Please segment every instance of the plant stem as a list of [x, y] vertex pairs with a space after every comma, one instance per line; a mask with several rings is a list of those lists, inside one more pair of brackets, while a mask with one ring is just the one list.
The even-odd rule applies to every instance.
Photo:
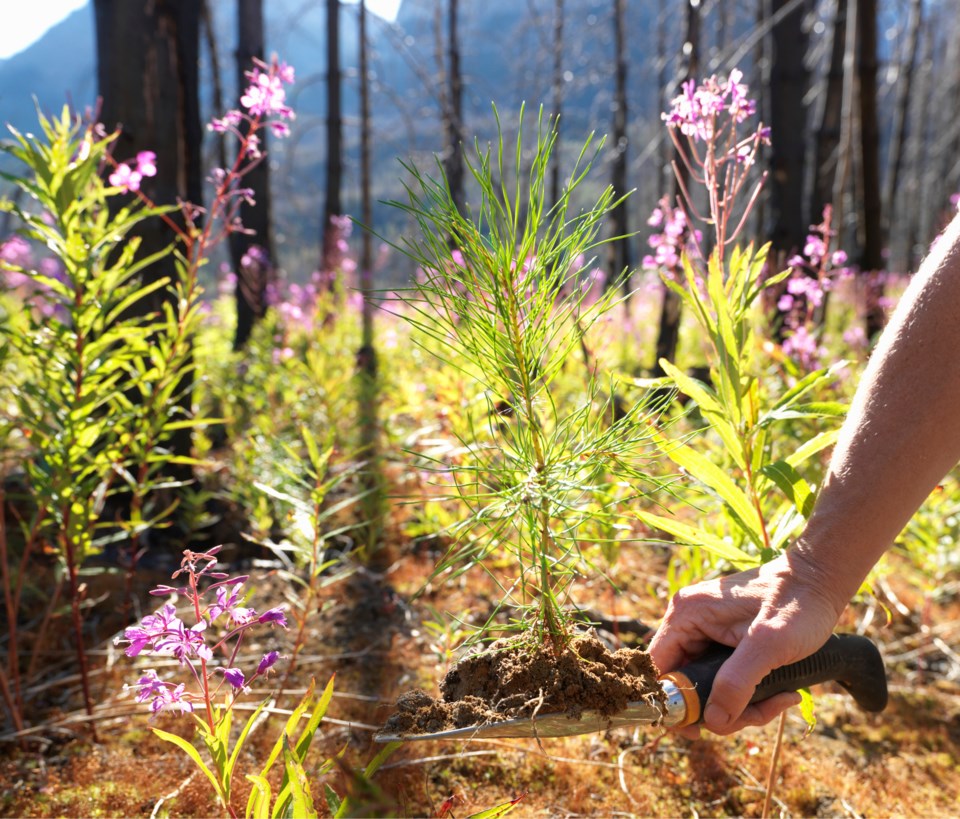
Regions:
[[[216, 725], [212, 709], [209, 687], [209, 676], [207, 670], [205, 658], [200, 657], [201, 671], [200, 679], [203, 687], [204, 700], [208, 723], [211, 734], [215, 734], [216, 730]], [[202, 622], [202, 616], [200, 606], [200, 599], [197, 584], [197, 579], [192, 569], [189, 574], [191, 593], [197, 623]], [[227, 805], [228, 809], [231, 807]]]
[[779, 718], [777, 735], [770, 763], [766, 785], [766, 789], [762, 812], [762, 819], [767, 819], [773, 797], [776, 781], [776, 777], [786, 718], [786, 712], [782, 712]]

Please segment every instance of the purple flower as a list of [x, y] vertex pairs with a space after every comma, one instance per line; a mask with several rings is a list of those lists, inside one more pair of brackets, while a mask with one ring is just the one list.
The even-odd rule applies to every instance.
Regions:
[[243, 672], [237, 668], [226, 668], [221, 670], [224, 677], [231, 686], [237, 689], [243, 689], [245, 682]]
[[187, 714], [195, 709], [185, 694], [185, 684], [174, 685], [161, 680], [153, 669], [146, 671], [135, 686], [139, 690], [135, 698], [139, 704], [152, 698], [150, 709], [154, 716], [166, 708], [173, 708]]
[[[167, 603], [154, 614], [145, 616], [139, 626], [127, 628], [122, 639], [131, 644], [125, 649], [126, 656], [136, 656], [145, 648], [155, 646], [156, 641], [172, 630], [175, 630], [182, 625], [176, 615], [176, 607], [171, 603]], [[121, 638], [117, 638], [115, 644], [121, 642]]]
[[251, 84], [240, 98], [241, 104], [247, 109], [252, 116], [271, 116], [275, 115], [287, 119], [292, 118], [293, 112], [285, 103], [285, 97], [286, 93], [282, 81], [279, 76], [273, 76], [258, 69], [246, 73]]
[[212, 624], [222, 614], [226, 613], [231, 621], [238, 626], [244, 626], [253, 622], [258, 615], [253, 608], [242, 607], [237, 605], [243, 584], [241, 580], [230, 584], [224, 584], [217, 587], [216, 592], [217, 602], [209, 608], [209, 619]]
[[124, 192], [136, 191], [139, 190], [142, 174], [135, 170], [125, 163], [121, 163], [109, 177], [109, 182], [111, 186], [120, 188]]
[[258, 675], [263, 674], [275, 664], [279, 657], [279, 651], [271, 651], [265, 654], [264, 654], [258, 666], [256, 673]]
[[276, 623], [282, 627], [287, 628], [287, 623], [284, 612], [281, 608], [277, 607], [266, 611], [258, 617], [258, 623]]
[[152, 151], [142, 151], [137, 154], [136, 160], [137, 166], [137, 172], [143, 177], [152, 177], [157, 174], [156, 159], [156, 154]]

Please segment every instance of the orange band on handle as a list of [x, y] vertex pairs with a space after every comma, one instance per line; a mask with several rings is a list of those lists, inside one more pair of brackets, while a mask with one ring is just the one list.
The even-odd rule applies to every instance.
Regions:
[[686, 710], [686, 716], [682, 722], [672, 727], [683, 727], [697, 723], [701, 716], [701, 704], [694, 685], [688, 677], [682, 671], [675, 671], [663, 675], [660, 679], [667, 679], [674, 683], [683, 698]]

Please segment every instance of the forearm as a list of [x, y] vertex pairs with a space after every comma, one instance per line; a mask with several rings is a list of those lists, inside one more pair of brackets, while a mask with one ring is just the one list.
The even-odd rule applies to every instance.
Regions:
[[915, 276], [872, 355], [851, 406], [814, 511], [796, 547], [823, 576], [837, 602], [849, 600], [876, 561], [890, 545], [933, 488], [960, 459], [960, 217], [956, 218]]

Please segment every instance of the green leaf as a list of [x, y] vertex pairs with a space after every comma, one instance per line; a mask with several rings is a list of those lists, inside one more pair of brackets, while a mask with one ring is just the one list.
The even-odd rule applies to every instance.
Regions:
[[224, 802], [224, 793], [221, 784], [214, 774], [210, 769], [203, 761], [195, 747], [180, 736], [152, 727], [151, 729], [155, 735], [162, 739], [179, 747], [190, 757], [210, 781], [219, 798]]
[[746, 470], [746, 461], [742, 442], [737, 433], [728, 413], [713, 391], [701, 382], [689, 376], [663, 357], [659, 363], [680, 391], [688, 396], [697, 404], [705, 418], [721, 439], [727, 451], [741, 469]]
[[651, 528], [661, 530], [673, 536], [679, 543], [702, 549], [741, 568], [753, 567], [759, 564], [759, 558], [750, 555], [723, 539], [672, 518], [662, 516], [642, 511], [635, 511], [635, 516]]
[[329, 784], [324, 783], [324, 791], [328, 809], [332, 815], [336, 815], [341, 807], [342, 800]]
[[312, 698], [314, 689], [314, 680], [311, 678], [311, 682], [306, 693], [298, 706], [293, 711], [288, 719], [281, 737], [276, 741], [261, 771], [261, 775], [266, 777], [282, 751], [284, 736], [293, 733], [297, 723], [305, 712], [309, 701]]
[[318, 815], [312, 796], [307, 775], [303, 765], [291, 749], [288, 736], [283, 734], [283, 753], [287, 778], [290, 784], [290, 790], [293, 814], [298, 819], [314, 819]]
[[228, 782], [231, 777], [241, 750], [244, 743], [256, 720], [267, 704], [269, 700], [264, 700], [253, 712], [244, 725], [238, 738], [231, 754], [224, 768], [224, 777]]
[[675, 463], [707, 487], [715, 492], [725, 503], [746, 534], [759, 544], [763, 541], [762, 532], [762, 523], [756, 510], [747, 496], [727, 473], [708, 458], [685, 445], [676, 443], [660, 443], [660, 435], [657, 442], [663, 452]]
[[515, 799], [491, 808], [470, 815], [467, 819], [496, 819], [512, 811], [526, 795], [526, 792]]
[[838, 438], [841, 430], [838, 428], [822, 432], [809, 439], [790, 455], [785, 459], [787, 463], [794, 467], [798, 466], [814, 455], [819, 453], [825, 449], [834, 445]]
[[803, 688], [799, 690], [801, 696], [800, 713], [807, 726], [807, 734], [813, 731], [817, 723], [817, 719], [815, 711], [815, 701], [809, 689]]
[[809, 485], [793, 466], [786, 461], [782, 460], [764, 466], [761, 470], [762, 474], [771, 479], [793, 504], [804, 518], [809, 518], [813, 508], [815, 496]]
[[272, 794], [269, 782], [263, 776], [247, 774], [245, 778], [254, 785], [249, 797], [245, 814], [248, 819], [270, 819], [270, 805]]

